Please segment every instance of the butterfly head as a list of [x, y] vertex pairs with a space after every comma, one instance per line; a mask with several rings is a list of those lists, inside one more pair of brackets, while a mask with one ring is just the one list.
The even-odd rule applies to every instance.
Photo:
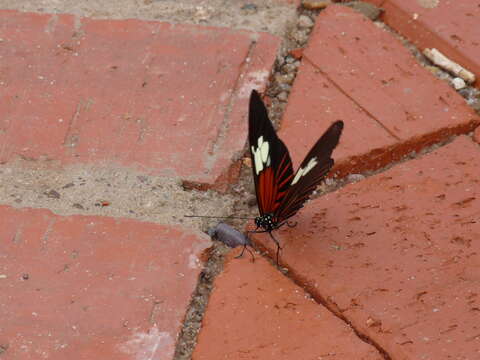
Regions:
[[271, 231], [277, 228], [276, 223], [272, 214], [267, 214], [260, 216], [255, 218], [255, 225], [258, 227], [270, 232]]

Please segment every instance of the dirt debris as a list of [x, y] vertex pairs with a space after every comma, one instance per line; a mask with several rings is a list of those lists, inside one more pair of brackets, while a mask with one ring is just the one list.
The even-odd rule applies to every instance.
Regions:
[[20, 160], [0, 166], [0, 203], [17, 207], [25, 207], [46, 208], [60, 215], [95, 215], [132, 218], [140, 220], [172, 225], [180, 225], [205, 231], [215, 223], [214, 219], [184, 218], [186, 214], [205, 215], [230, 214], [235, 200], [230, 194], [221, 195], [213, 191], [184, 191], [180, 179], [149, 175], [126, 168], [110, 166], [76, 165], [62, 167], [53, 167], [40, 161], [29, 161]]

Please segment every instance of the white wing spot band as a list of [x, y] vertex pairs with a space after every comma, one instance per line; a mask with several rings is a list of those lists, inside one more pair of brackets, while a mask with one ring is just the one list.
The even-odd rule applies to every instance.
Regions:
[[316, 159], [316, 157], [312, 157], [305, 168], [299, 168], [294, 178], [291, 183], [291, 185], [293, 185], [298, 182], [301, 177], [309, 173], [318, 163]]
[[270, 166], [269, 143], [263, 140], [263, 136], [259, 136], [257, 143], [257, 149], [254, 148], [254, 146], [251, 146], [251, 150], [253, 155], [253, 159], [256, 173], [257, 175], [266, 167]]

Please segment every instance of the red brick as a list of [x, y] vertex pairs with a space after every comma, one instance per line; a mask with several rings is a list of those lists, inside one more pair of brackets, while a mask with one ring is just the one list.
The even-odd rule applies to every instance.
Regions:
[[442, 81], [434, 77], [418, 63], [403, 45], [388, 32], [377, 27], [370, 20], [350, 9], [339, 5], [331, 5], [319, 15], [307, 48], [304, 53], [299, 73], [293, 87], [281, 126], [280, 135], [291, 149], [293, 161], [298, 164], [328, 125], [339, 118], [345, 121], [345, 127], [341, 142], [334, 155], [340, 172], [354, 172], [381, 167], [412, 151], [445, 139], [450, 135], [470, 131], [480, 119], [466, 104], [463, 98]]
[[2, 206], [0, 210], [0, 227], [2, 231], [0, 282], [2, 290], [0, 296], [0, 316], [2, 320], [0, 332], [0, 345], [9, 347], [1, 359], [137, 359], [142, 358], [171, 359], [178, 333], [201, 267], [198, 258], [201, 251], [209, 244], [207, 239], [180, 229], [132, 220], [80, 216], [60, 217], [45, 210], [19, 209]]
[[385, 9], [382, 20], [406, 37], [423, 50], [425, 48], [437, 48], [451, 59], [465, 67], [480, 77], [480, 28], [477, 21], [480, 16], [480, 3], [476, 1], [445, 1], [423, 0], [387, 0], [382, 3], [381, 7]]
[[289, 51], [289, 55], [290, 55], [296, 59], [299, 60], [302, 58], [304, 49], [300, 47], [301, 48], [296, 48]]
[[[378, 123], [374, 121], [359, 107], [354, 104], [349, 97], [341, 92], [308, 61], [304, 61], [297, 75], [281, 125], [279, 135], [287, 144], [295, 166], [299, 165], [315, 142], [333, 121], [341, 119], [346, 123], [340, 144], [333, 154], [337, 164], [342, 164], [342, 173], [349, 171], [359, 171], [368, 167], [373, 168], [381, 166], [385, 161], [376, 162], [375, 154], [380, 155], [384, 154], [387, 149], [392, 148], [397, 144], [397, 140], [392, 136]], [[368, 154], [369, 160], [368, 164], [361, 160]], [[336, 170], [340, 169], [337, 165]]]
[[108, 161], [142, 168], [155, 173], [181, 177], [187, 180], [211, 183], [228, 168], [234, 155], [243, 148], [245, 142], [247, 109], [250, 89], [264, 87], [275, 58], [280, 39], [270, 35], [227, 29], [131, 20], [93, 20], [82, 18], [75, 20], [71, 15], [44, 15], [0, 10], [0, 33], [2, 52], [1, 86], [6, 96], [0, 105], [0, 111], [3, 115], [0, 121], [0, 161], [7, 161], [17, 156], [30, 158], [59, 160], [63, 163]]
[[354, 333], [351, 328], [329, 312], [325, 307], [316, 303], [302, 290], [261, 257], [257, 257], [254, 263], [249, 262], [250, 257], [246, 256], [240, 260], [230, 257], [223, 272], [215, 279], [215, 287], [210, 299], [193, 357], [194, 360], [237, 359], [286, 359], [320, 359], [332, 357], [339, 359], [382, 359], [375, 348], [361, 341]]
[[[479, 220], [480, 198], [480, 148], [468, 137], [462, 136], [450, 144], [420, 158], [400, 164], [385, 172], [350, 185], [310, 202], [294, 219], [298, 224], [295, 228], [279, 231], [275, 234], [283, 246], [281, 259], [290, 269], [289, 273], [308, 288], [315, 297], [324, 299], [341, 314], [349, 319], [355, 328], [373, 340], [389, 353], [392, 359], [442, 359], [453, 358], [474, 359], [479, 357], [480, 345], [477, 339], [479, 332], [480, 285], [477, 272], [480, 267], [480, 224]], [[254, 237], [275, 252], [273, 242], [263, 235]]]
[[473, 138], [476, 142], [480, 144], [480, 126], [478, 127], [474, 130]]

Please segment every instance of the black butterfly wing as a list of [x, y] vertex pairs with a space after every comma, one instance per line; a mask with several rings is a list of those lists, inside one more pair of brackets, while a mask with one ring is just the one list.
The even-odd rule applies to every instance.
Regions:
[[315, 189], [326, 176], [333, 165], [334, 161], [331, 157], [333, 150], [338, 144], [344, 126], [343, 121], [335, 121], [326, 131], [312, 148], [303, 161], [291, 181], [289, 190], [282, 200], [281, 204], [277, 207], [274, 215], [277, 222], [281, 223], [297, 213], [303, 206], [305, 202], [310, 196]]
[[268, 112], [258, 93], [254, 89], [251, 94], [249, 108], [249, 145], [252, 162], [253, 177], [255, 185], [258, 208], [261, 216], [268, 213], [274, 213], [282, 203], [289, 189], [290, 184], [293, 178], [293, 171], [291, 159], [285, 144], [278, 138], [271, 122], [268, 117]]

